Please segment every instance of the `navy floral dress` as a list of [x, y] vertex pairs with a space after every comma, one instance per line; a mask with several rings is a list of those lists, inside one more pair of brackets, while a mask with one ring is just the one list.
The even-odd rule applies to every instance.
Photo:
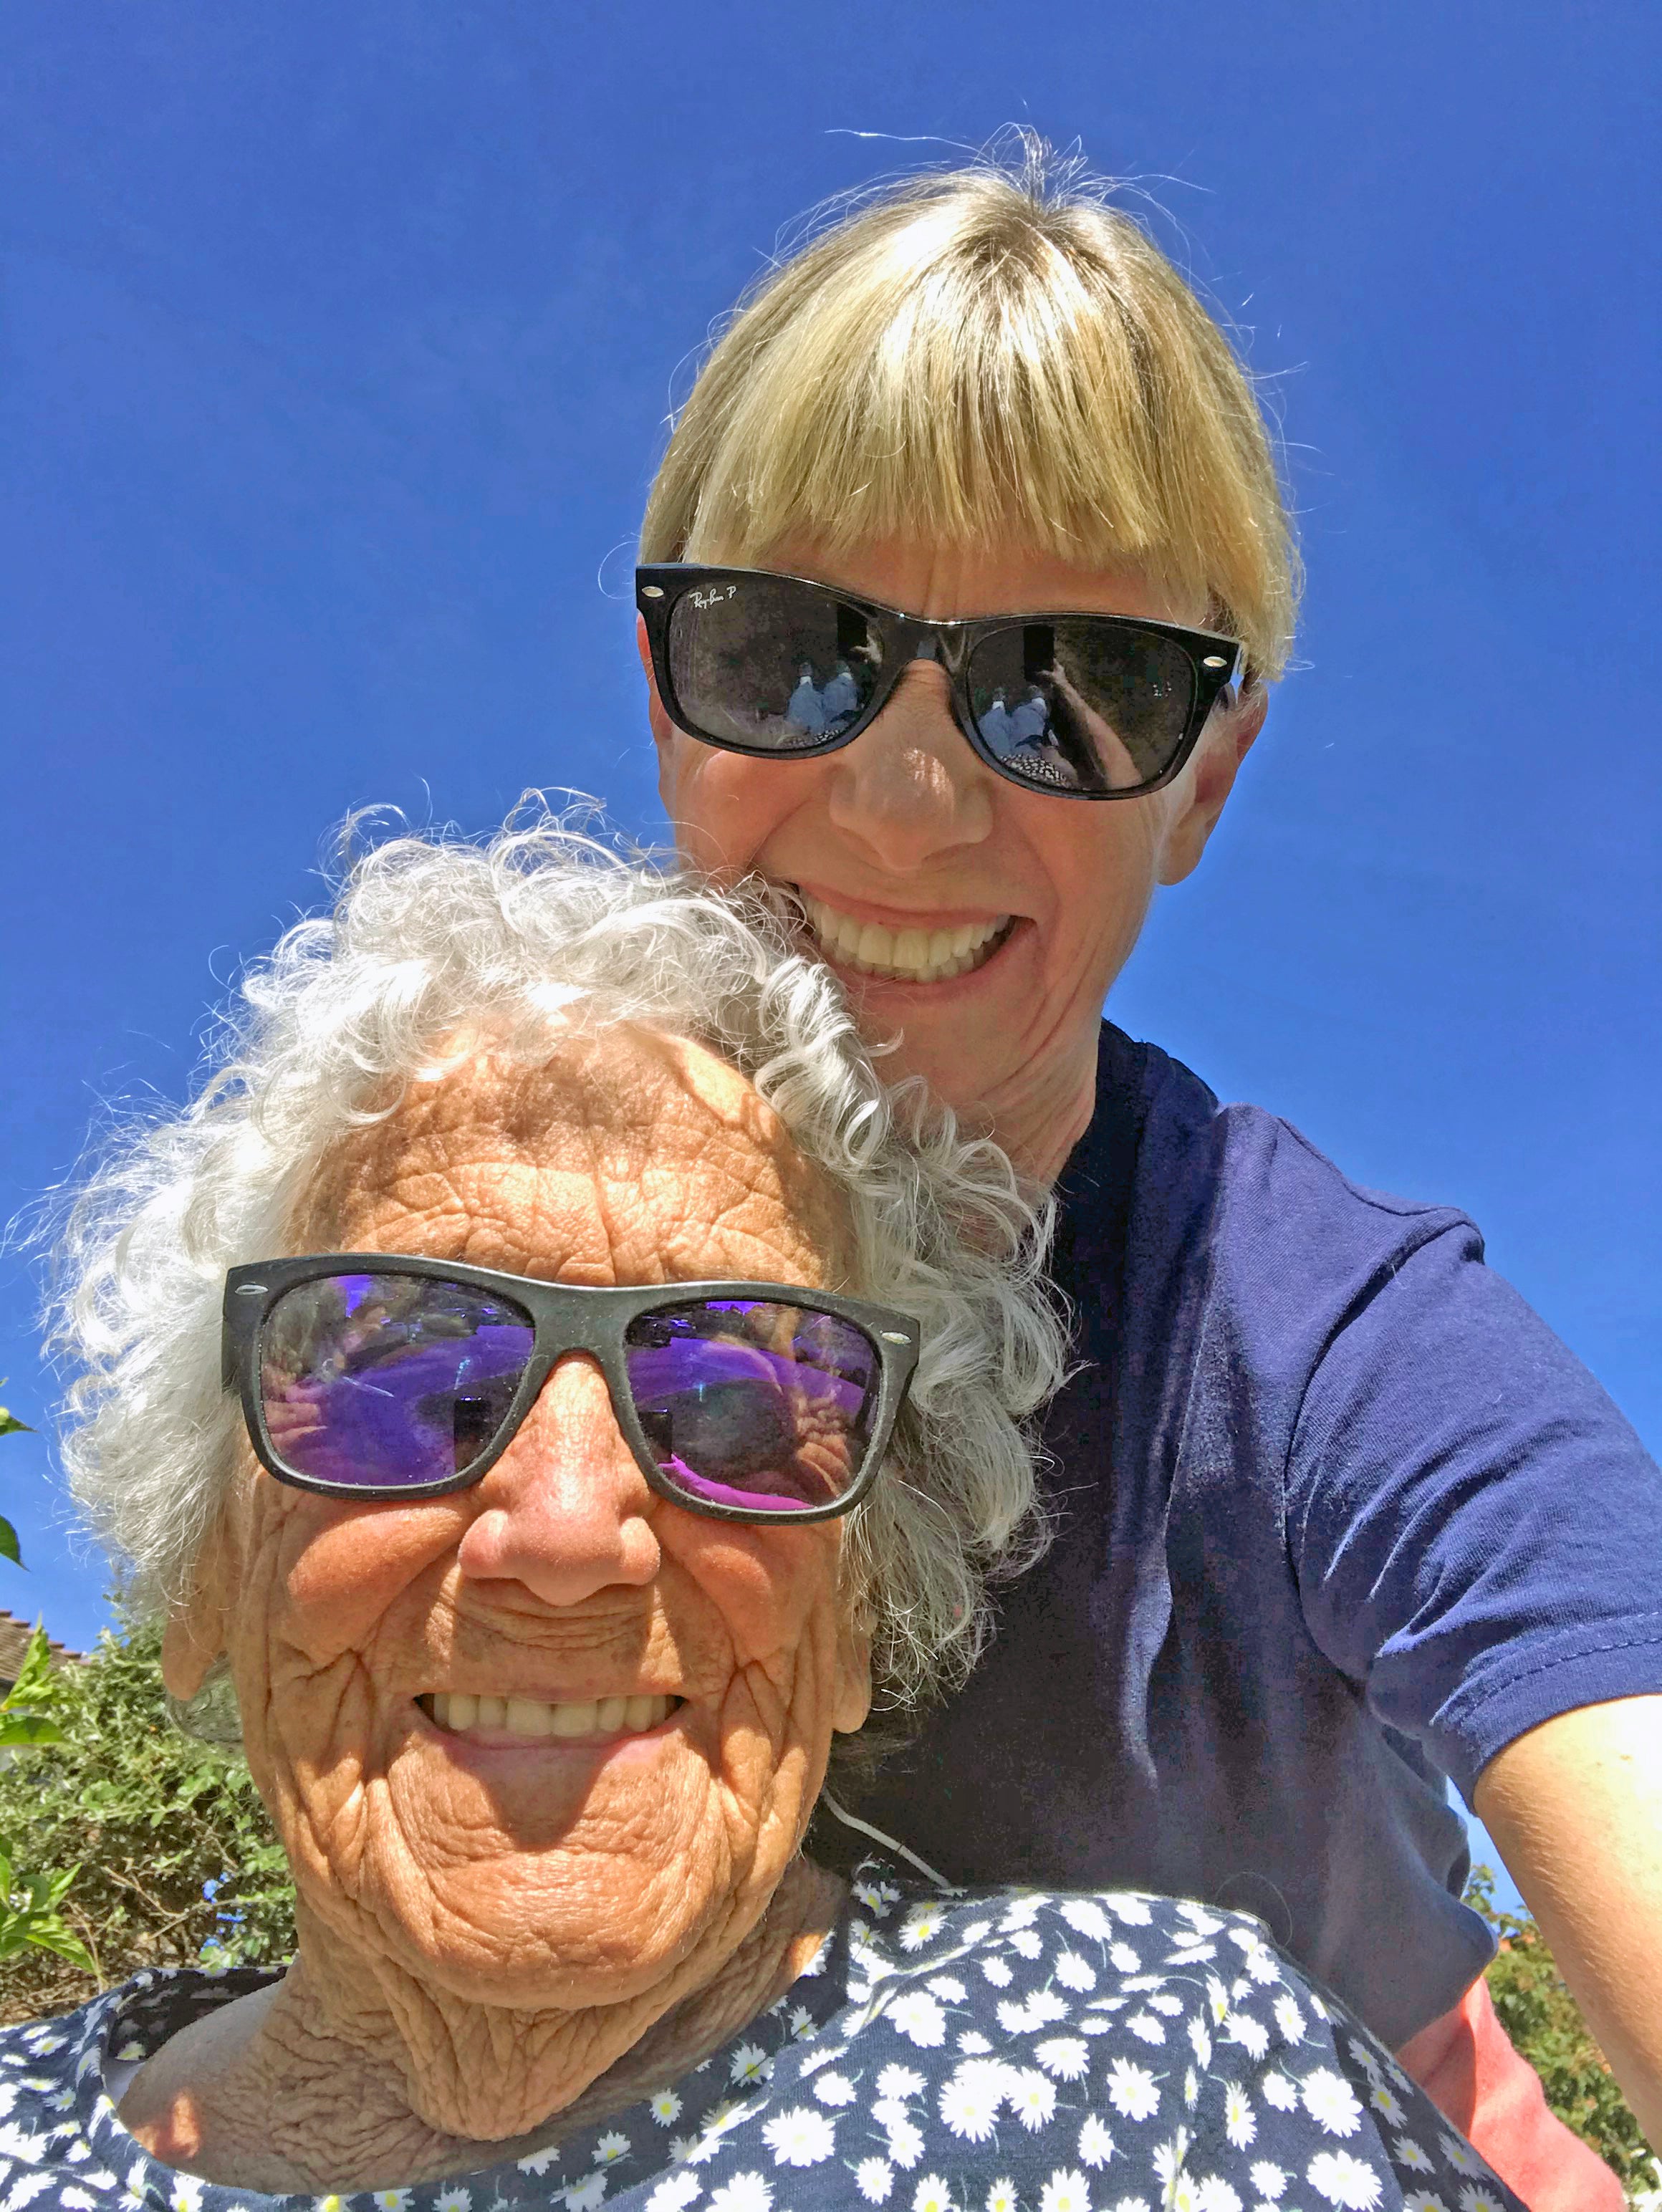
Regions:
[[133, 2066], [189, 2022], [271, 1978], [261, 1971], [144, 1972], [64, 2018], [0, 2033], [0, 2212], [511, 2212], [523, 2205], [596, 2212], [798, 2212], [886, 2205], [893, 2212], [1477, 2212], [1525, 2211], [1367, 2032], [1276, 1954], [1251, 1917], [1133, 1893], [928, 1893], [876, 1859], [859, 1869], [849, 1908], [810, 1972], [720, 2051], [642, 2102], [548, 2148], [439, 2184], [285, 2199], [210, 2184], [156, 2162], [119, 2124], [113, 2108]]

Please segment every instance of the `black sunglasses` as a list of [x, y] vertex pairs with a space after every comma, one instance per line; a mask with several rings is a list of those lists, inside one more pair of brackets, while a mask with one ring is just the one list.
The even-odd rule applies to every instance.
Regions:
[[934, 659], [947, 674], [955, 719], [979, 758], [993, 771], [1023, 787], [1086, 800], [1134, 798], [1157, 790], [1182, 769], [1213, 708], [1242, 663], [1236, 641], [1150, 619], [1082, 612], [992, 616], [949, 622], [928, 621], [808, 580], [757, 570], [673, 563], [638, 568], [636, 587], [661, 703], [675, 725], [709, 744], [756, 757], [815, 757], [849, 744], [870, 725], [915, 659]]
[[618, 1425], [654, 1491], [696, 1513], [751, 1522], [822, 1520], [849, 1511], [869, 1487], [880, 1466], [919, 1356], [918, 1325], [908, 1316], [859, 1299], [771, 1282], [718, 1282], [591, 1289], [407, 1255], [337, 1253], [247, 1264], [228, 1271], [223, 1305], [222, 1384], [237, 1389], [259, 1460], [277, 1480], [330, 1496], [416, 1498], [475, 1485], [507, 1449], [559, 1358], [574, 1351], [591, 1354], [604, 1374]]

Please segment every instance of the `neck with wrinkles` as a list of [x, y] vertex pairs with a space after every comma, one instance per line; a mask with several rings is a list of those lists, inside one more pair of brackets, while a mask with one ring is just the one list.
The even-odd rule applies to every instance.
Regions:
[[161, 2162], [224, 2185], [277, 2194], [391, 2188], [452, 2177], [550, 2145], [684, 2075], [776, 1999], [812, 1961], [842, 1908], [843, 1885], [800, 1856], [793, 1862], [764, 1915], [698, 1987], [670, 1986], [581, 2011], [516, 2009], [467, 2002], [386, 1959], [354, 1953], [301, 1911], [299, 1954], [280, 1984], [231, 2004], [174, 2037], [138, 2070], [119, 2109], [122, 2124]]

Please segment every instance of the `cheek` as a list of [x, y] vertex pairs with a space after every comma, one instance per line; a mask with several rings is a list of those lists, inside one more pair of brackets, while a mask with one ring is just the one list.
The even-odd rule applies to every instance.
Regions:
[[1030, 842], [1050, 887], [1063, 927], [1059, 934], [1089, 956], [1093, 951], [1116, 963], [1123, 959], [1139, 932], [1152, 897], [1165, 845], [1169, 793], [1162, 792], [1146, 799], [1090, 805], [1051, 800], [1046, 816], [1028, 824]]
[[814, 789], [823, 780], [820, 763], [800, 762], [786, 765], [728, 754], [676, 732], [661, 754], [661, 795], [683, 853], [700, 868], [718, 875], [746, 872], [779, 825], [813, 798]]
[[251, 1512], [251, 1535], [239, 1614], [246, 1633], [257, 1638], [269, 1654], [285, 1650], [310, 1668], [323, 1668], [368, 1644], [402, 1597], [454, 1553], [468, 1518], [448, 1499], [405, 1507], [365, 1506], [286, 1490], [262, 1474], [255, 1484]]
[[768, 1685], [782, 1711], [801, 1702], [814, 1707], [832, 1692], [837, 1662], [841, 1613], [837, 1591], [839, 1535], [833, 1523], [790, 1532], [697, 1522], [690, 1516], [676, 1516], [679, 1526], [665, 1531], [664, 1546], [720, 1626], [721, 1638], [730, 1651], [734, 1676]]

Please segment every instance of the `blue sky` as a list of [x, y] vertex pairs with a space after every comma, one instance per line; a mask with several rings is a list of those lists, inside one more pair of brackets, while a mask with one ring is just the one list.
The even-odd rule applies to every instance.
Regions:
[[[1600, 6], [1143, 4], [693, 7], [152, 0], [119, 10], [19, 0], [8, 10], [0, 150], [0, 734], [7, 804], [0, 894], [0, 1215], [12, 1217], [67, 1174], [103, 1101], [186, 1088], [204, 1013], [243, 959], [316, 898], [329, 825], [368, 800], [480, 830], [533, 783], [594, 791], [636, 833], [661, 830], [632, 642], [629, 551], [668, 410], [707, 332], [794, 216], [828, 194], [1023, 121], [1141, 185], [1161, 235], [1233, 318], [1282, 420], [1311, 580], [1300, 658], [1200, 876], [1165, 897], [1112, 1008], [1234, 1096], [1281, 1110], [1362, 1181], [1470, 1207], [1501, 1267], [1662, 1445], [1659, 755], [1650, 647], [1658, 301], [1654, 9], [1625, 0]], [[30, 1562], [0, 1600], [84, 1641], [104, 1618], [99, 1563], [72, 1546], [49, 1480], [52, 1382], [37, 1358], [33, 1263], [0, 1256], [0, 1395], [43, 1433], [7, 1442], [0, 1492]]]

